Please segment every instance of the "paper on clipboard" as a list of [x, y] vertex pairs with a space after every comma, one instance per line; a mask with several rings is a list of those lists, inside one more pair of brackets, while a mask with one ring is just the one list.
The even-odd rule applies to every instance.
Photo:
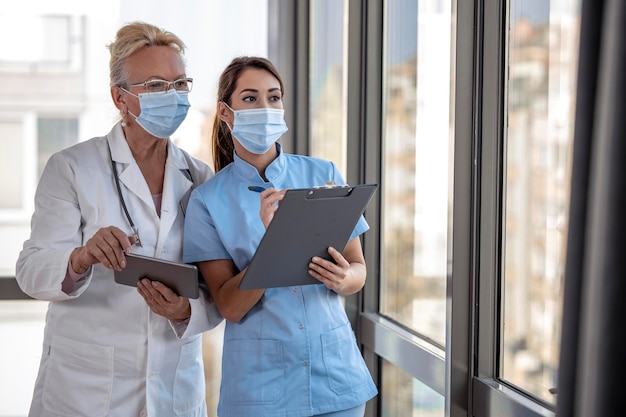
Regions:
[[287, 191], [256, 251], [239, 286], [240, 290], [314, 284], [320, 283], [308, 274], [308, 265], [312, 257], [317, 256], [325, 259], [332, 260], [327, 250], [330, 245], [341, 252], [349, 240], [351, 234], [378, 186], [376, 183], [350, 186], [326, 186], [303, 189], [291, 189]]

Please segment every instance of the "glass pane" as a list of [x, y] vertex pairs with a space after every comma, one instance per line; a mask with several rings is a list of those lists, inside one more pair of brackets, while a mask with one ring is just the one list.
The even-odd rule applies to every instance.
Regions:
[[386, 8], [384, 36], [383, 111], [383, 176], [381, 189], [382, 201], [382, 255], [381, 312], [442, 346], [445, 342], [445, 326], [446, 280], [450, 251], [448, 250], [452, 209], [452, 189], [449, 183], [452, 173], [452, 146], [453, 118], [451, 57], [454, 53], [453, 46], [451, 1], [428, 0], [417, 2], [410, 0], [388, 0]]
[[579, 2], [575, 0], [554, 2], [511, 0], [509, 20], [507, 122], [506, 151], [503, 271], [504, 276], [503, 333], [500, 377], [552, 404], [556, 399], [548, 390], [556, 386], [562, 302], [563, 274], [567, 225], [570, 175], [569, 166], [572, 146], [579, 25]]
[[39, 178], [50, 156], [58, 151], [74, 144], [78, 143], [78, 119], [74, 118], [39, 118], [37, 127], [38, 149], [38, 167], [37, 178]]
[[58, 63], [68, 65], [71, 57], [70, 53], [72, 37], [70, 20], [69, 16], [36, 16], [25, 12], [18, 20], [12, 12], [0, 16], [0, 35], [5, 39], [23, 39], [24, 41], [19, 43], [7, 42], [3, 49], [3, 54], [0, 61], [18, 63]]
[[310, 129], [310, 155], [329, 160], [335, 163], [344, 177], [346, 176], [346, 143], [345, 124], [346, 114], [345, 107], [346, 95], [344, 89], [345, 66], [344, 39], [344, 32], [347, 27], [345, 8], [345, 0], [313, 0], [310, 5], [311, 16], [310, 21], [310, 77], [309, 81]]
[[382, 364], [381, 407], [381, 417], [443, 417], [445, 414], [445, 404], [444, 397], [431, 389], [426, 385], [411, 376], [389, 362], [383, 360]]
[[23, 199], [23, 190], [21, 174], [22, 172], [22, 160], [24, 151], [23, 146], [23, 142], [17, 139], [23, 137], [23, 127], [21, 121], [8, 119], [0, 119], [0, 178], [11, 179], [11, 181], [0, 181], [0, 192], [3, 196], [0, 200], [0, 210], [7, 209], [18, 209], [22, 207]]

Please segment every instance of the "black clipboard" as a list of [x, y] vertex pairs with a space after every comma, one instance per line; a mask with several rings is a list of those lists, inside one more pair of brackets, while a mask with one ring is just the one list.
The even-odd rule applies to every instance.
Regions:
[[180, 296], [195, 299], [199, 298], [198, 271], [196, 266], [131, 253], [125, 254], [126, 260], [126, 267], [120, 271], [114, 271], [114, 278], [117, 283], [136, 287], [139, 279], [147, 278], [153, 281], [158, 281], [167, 286]]
[[316, 256], [332, 260], [327, 250], [330, 245], [341, 252], [349, 240], [351, 234], [378, 186], [376, 183], [350, 186], [315, 187], [308, 189], [291, 189], [287, 191], [257, 249], [239, 286], [241, 290], [315, 284], [321, 283], [308, 274], [308, 265], [312, 257]]

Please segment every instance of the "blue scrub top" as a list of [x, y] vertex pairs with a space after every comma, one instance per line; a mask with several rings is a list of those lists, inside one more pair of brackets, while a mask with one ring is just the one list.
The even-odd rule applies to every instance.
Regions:
[[[219, 417], [308, 416], [352, 408], [365, 402], [378, 393], [357, 345], [354, 334], [346, 315], [341, 296], [320, 284], [292, 287], [268, 288], [260, 300], [239, 323], [226, 322], [223, 351], [222, 376], [218, 413]], [[186, 263], [220, 259], [232, 259], [240, 271], [248, 265], [265, 231], [259, 215], [260, 195], [247, 189], [250, 184], [281, 189], [320, 186], [331, 180], [339, 184], [346, 184], [334, 163], [315, 158], [282, 153], [278, 143], [279, 156], [265, 171], [269, 183], [264, 182], [255, 168], [235, 155], [233, 162], [192, 193], [186, 213], [183, 258]], [[350, 237], [358, 236], [369, 228], [362, 216]]]

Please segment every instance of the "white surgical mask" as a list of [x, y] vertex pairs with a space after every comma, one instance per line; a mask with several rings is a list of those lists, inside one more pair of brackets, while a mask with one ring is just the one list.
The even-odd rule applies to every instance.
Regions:
[[166, 93], [158, 92], [141, 93], [136, 95], [126, 90], [129, 94], [139, 98], [141, 111], [138, 117], [129, 111], [139, 125], [147, 132], [156, 137], [161, 138], [166, 138], [170, 136], [175, 132], [186, 117], [188, 110], [190, 106], [187, 92], [178, 92], [174, 89], [170, 89]]
[[288, 131], [284, 118], [284, 109], [262, 108], [238, 110], [234, 110], [224, 103], [234, 114], [234, 121], [231, 133], [245, 149], [254, 154], [263, 154], [268, 151], [271, 147], [284, 133]]

